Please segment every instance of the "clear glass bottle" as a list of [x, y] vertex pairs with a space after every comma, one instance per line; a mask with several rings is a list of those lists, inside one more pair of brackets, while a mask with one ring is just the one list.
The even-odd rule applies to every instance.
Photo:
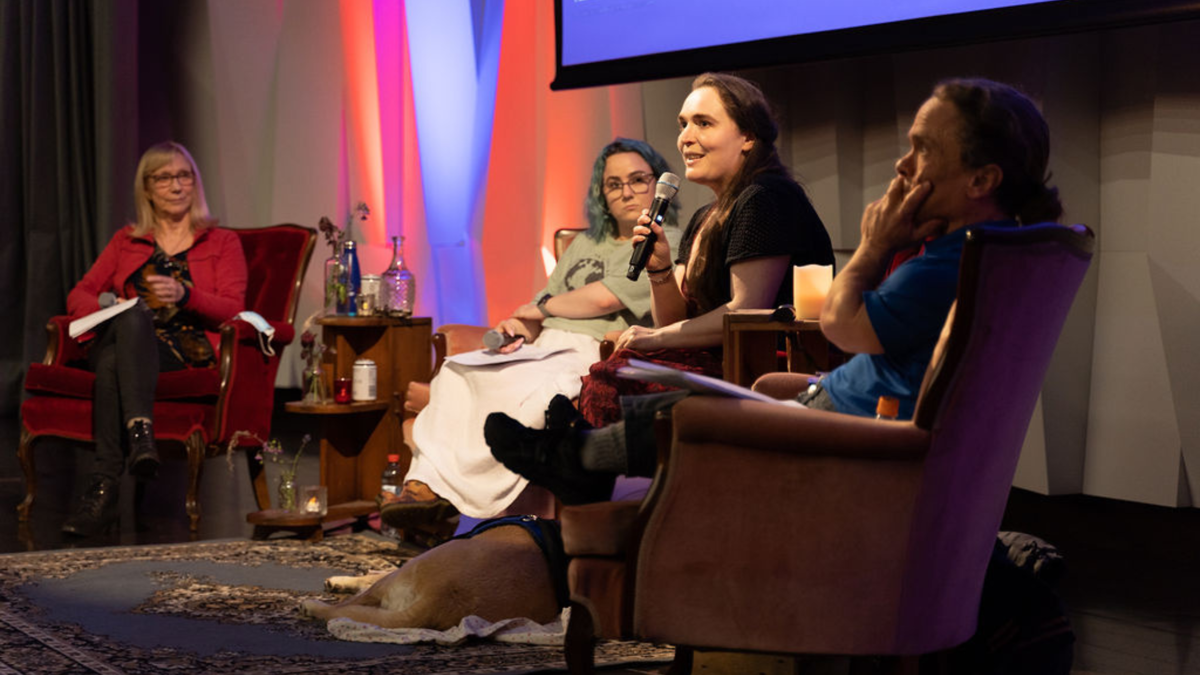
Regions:
[[381, 306], [387, 314], [394, 317], [407, 318], [412, 316], [414, 307], [416, 285], [415, 278], [405, 265], [403, 254], [403, 237], [393, 236], [393, 257], [388, 267], [381, 276]]
[[342, 280], [343, 273], [341, 252], [339, 249], [325, 261], [324, 270], [325, 292], [324, 315], [331, 316], [337, 314], [340, 304], [344, 301], [340, 298], [344, 293], [344, 288]]
[[338, 314], [350, 316], [357, 316], [357, 297], [361, 290], [361, 275], [357, 252], [356, 242], [349, 240], [343, 243], [342, 248], [341, 263], [342, 267], [341, 276], [345, 289], [344, 293], [339, 295]]

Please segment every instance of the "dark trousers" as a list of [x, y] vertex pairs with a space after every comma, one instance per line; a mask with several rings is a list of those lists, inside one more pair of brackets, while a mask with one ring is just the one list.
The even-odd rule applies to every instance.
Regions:
[[93, 400], [93, 434], [96, 446], [93, 473], [118, 480], [124, 471], [126, 452], [124, 438], [129, 421], [138, 418], [152, 419], [154, 397], [160, 370], [174, 370], [184, 367], [177, 359], [168, 356], [165, 363], [154, 331], [153, 314], [139, 299], [137, 306], [120, 314], [101, 325], [89, 349], [89, 366], [96, 376]]
[[[690, 394], [686, 390], [621, 397], [622, 420], [616, 424], [624, 424], [628, 470], [628, 476], [652, 477], [656, 468], [658, 449], [654, 426], [657, 413], [671, 408]], [[831, 400], [822, 387], [818, 387], [797, 397], [800, 402], [813, 409], [836, 411]]]

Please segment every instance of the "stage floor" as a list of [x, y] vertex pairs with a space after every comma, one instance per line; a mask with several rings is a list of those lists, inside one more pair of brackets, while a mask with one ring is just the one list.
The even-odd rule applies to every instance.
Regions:
[[[1200, 519], [1200, 510], [1164, 508], [1083, 496], [1046, 497], [1014, 489], [1002, 528], [1038, 535], [1061, 549], [1068, 568], [1059, 588], [1077, 635], [1075, 670], [1107, 675], [1200, 675]], [[166, 457], [159, 478], [149, 486], [135, 518], [132, 482], [123, 485], [121, 522], [118, 533], [84, 540], [65, 539], [58, 531], [70, 505], [73, 482], [85, 465], [86, 452], [65, 445], [41, 448], [38, 454], [39, 496], [30, 526], [19, 529], [14, 509], [24, 496], [23, 477], [15, 455], [20, 430], [16, 418], [0, 419], [0, 552], [183, 542], [190, 540], [183, 500], [186, 466], [181, 455]], [[233, 456], [232, 471], [223, 456], [206, 461], [201, 489], [202, 518], [197, 540], [248, 538], [252, 530], [244, 516], [255, 508], [244, 456]], [[283, 403], [298, 397], [298, 392], [279, 390], [274, 434], [294, 449], [303, 434], [313, 432], [311, 419], [283, 412]], [[317, 482], [317, 454], [311, 447], [300, 460], [300, 485]]]

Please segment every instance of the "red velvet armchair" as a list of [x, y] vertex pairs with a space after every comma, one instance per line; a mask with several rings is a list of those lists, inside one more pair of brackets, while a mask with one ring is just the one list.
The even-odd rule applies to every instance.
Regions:
[[[1086, 227], [1048, 224], [1015, 229], [976, 228], [968, 233], [960, 269], [958, 297], [924, 380], [913, 421], [893, 422], [720, 397], [693, 396], [672, 409], [670, 444], [645, 502], [606, 503], [564, 508], [561, 515], [573, 600], [566, 655], [573, 672], [591, 672], [592, 635], [630, 637], [682, 646], [680, 660], [687, 661], [693, 648], [792, 654], [827, 654], [901, 657], [900, 667], [912, 668], [911, 657], [945, 650], [966, 641], [975, 630], [983, 581], [1023, 441], [1055, 344], [1090, 261], [1094, 238]], [[761, 377], [755, 388], [780, 398], [796, 394], [808, 383], [802, 375], [779, 373]]]
[[[186, 448], [189, 472], [186, 506], [192, 531], [196, 531], [200, 515], [197, 496], [203, 459], [222, 452], [235, 433], [244, 430], [265, 438], [269, 437], [276, 375], [283, 349], [294, 340], [294, 322], [300, 287], [317, 238], [314, 229], [285, 223], [265, 228], [232, 230], [238, 234], [247, 260], [246, 308], [263, 316], [276, 329], [272, 345], [276, 355], [268, 356], [261, 351], [257, 331], [243, 320], [231, 320], [220, 327], [219, 365], [210, 369], [191, 369], [160, 374], [154, 408], [155, 437], [160, 446], [174, 442]], [[87, 362], [82, 346], [68, 336], [69, 317], [59, 315], [48, 322], [48, 347], [42, 363], [31, 364], [24, 385], [30, 395], [21, 406], [22, 428], [18, 454], [25, 478], [26, 497], [18, 507], [19, 520], [27, 521], [36, 497], [35, 440], [45, 436], [92, 442], [93, 374], [81, 366]], [[269, 503], [269, 495], [262, 469], [251, 459], [251, 474], [260, 508]]]

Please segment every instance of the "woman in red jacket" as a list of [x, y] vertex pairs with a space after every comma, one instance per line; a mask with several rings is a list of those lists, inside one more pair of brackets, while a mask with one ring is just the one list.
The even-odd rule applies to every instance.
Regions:
[[68, 311], [74, 318], [85, 316], [114, 301], [138, 304], [98, 326], [93, 335], [85, 336], [90, 368], [96, 373], [93, 425], [96, 450], [90, 483], [62, 531], [84, 537], [104, 530], [115, 521], [118, 501], [117, 488], [126, 467], [139, 481], [154, 478], [160, 464], [153, 437], [152, 410], [158, 375], [163, 371], [216, 366], [217, 327], [243, 310], [247, 273], [239, 238], [232, 231], [216, 228], [207, 206], [200, 174], [189, 152], [180, 143], [164, 142], [147, 149], [139, 163], [133, 188], [138, 221], [119, 230], [90, 269], [67, 296]]

